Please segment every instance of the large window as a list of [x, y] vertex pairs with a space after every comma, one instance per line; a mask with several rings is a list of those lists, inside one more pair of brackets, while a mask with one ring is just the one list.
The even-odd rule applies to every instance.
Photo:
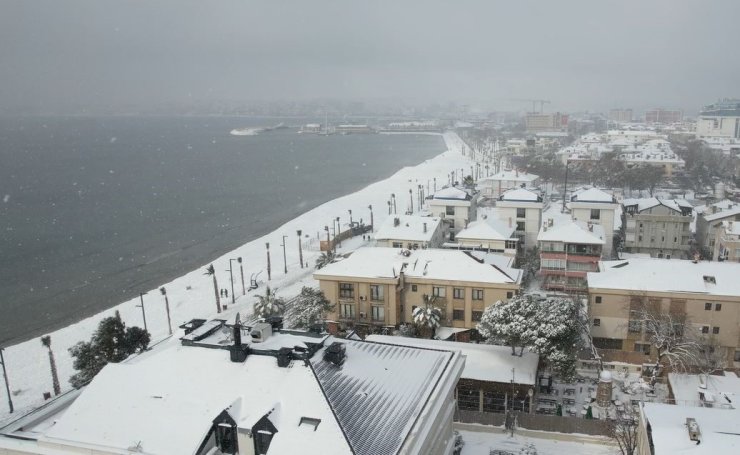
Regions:
[[453, 320], [456, 320], [460, 321], [464, 320], [464, 310], [462, 309], [453, 309]]
[[516, 231], [523, 232], [527, 231], [526, 230], [526, 226], [524, 221], [517, 221], [516, 226]]
[[375, 305], [371, 307], [372, 316], [372, 320], [375, 321], [383, 322], [385, 320], [384, 313], [384, 306]]
[[376, 301], [383, 301], [384, 299], [384, 289], [383, 285], [370, 285], [370, 288], [371, 300]]
[[340, 298], [354, 298], [354, 285], [351, 283], [340, 283], [339, 286], [339, 294]]
[[464, 288], [453, 288], [453, 298], [456, 299], [464, 299], [465, 297], [465, 292]]
[[453, 216], [455, 215], [455, 207], [453, 206], [446, 206], [445, 213], [446, 215]]
[[341, 316], [344, 318], [354, 318], [355, 316], [355, 305], [353, 304], [343, 304], [340, 306], [341, 310]]
[[445, 287], [439, 287], [435, 286], [434, 288], [433, 286], [433, 296], [441, 298], [444, 298], [446, 295], [446, 291]]
[[591, 209], [590, 212], [590, 219], [593, 220], [600, 220], [600, 210], [598, 209]]
[[565, 269], [566, 263], [565, 259], [548, 259], [546, 258], [541, 260], [541, 268], [547, 270], [561, 270]]
[[473, 289], [472, 294], [472, 299], [475, 300], [483, 300], [484, 292], [484, 290], [482, 289]]
[[516, 217], [519, 218], [525, 218], [526, 214], [526, 209], [524, 208], [517, 208], [516, 211]]

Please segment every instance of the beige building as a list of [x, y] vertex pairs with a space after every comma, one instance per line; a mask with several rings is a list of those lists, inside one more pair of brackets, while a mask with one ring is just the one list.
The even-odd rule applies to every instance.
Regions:
[[524, 249], [533, 249], [537, 244], [537, 237], [542, 221], [542, 215], [544, 204], [542, 196], [536, 192], [523, 188], [515, 188], [507, 191], [500, 196], [496, 203], [494, 214], [495, 217], [508, 224], [513, 224], [516, 228], [516, 235], [520, 240], [520, 246]]
[[717, 237], [720, 231], [719, 229], [723, 222], [731, 221], [736, 222], [740, 222], [740, 204], [729, 200], [723, 200], [708, 206], [697, 207], [696, 226], [696, 240], [703, 249], [707, 250], [710, 256], [714, 252], [718, 242]]
[[645, 353], [647, 359], [654, 353], [648, 342], [640, 321], [635, 318], [646, 299], [663, 310], [685, 318], [702, 334], [707, 337], [707, 343], [718, 345], [730, 366], [740, 367], [740, 268], [740, 264], [713, 262], [697, 262], [673, 259], [649, 259], [645, 258], [603, 262], [601, 272], [588, 274], [589, 307], [594, 341], [599, 348]]
[[[396, 326], [401, 323], [411, 323], [413, 309], [424, 306], [429, 302], [441, 310], [443, 317], [442, 326], [474, 328], [486, 307], [498, 301], [510, 298], [518, 292], [521, 281], [521, 270], [485, 262], [488, 255], [477, 252], [429, 249], [403, 252], [393, 248], [359, 248], [347, 258], [316, 271], [314, 276], [328, 300], [336, 305], [335, 312], [326, 316], [331, 320], [338, 322], [345, 327]], [[499, 255], [489, 255], [499, 260]]]
[[627, 123], [632, 122], [633, 118], [633, 109], [622, 109], [618, 108], [616, 109], [611, 109], [609, 113], [609, 120], [622, 123]]
[[388, 217], [375, 234], [376, 246], [385, 247], [414, 249], [423, 248], [437, 248], [441, 246], [444, 240], [445, 231], [444, 226], [439, 217], [428, 217], [416, 215], [396, 215]]
[[429, 210], [433, 216], [441, 217], [446, 228], [445, 238], [453, 241], [456, 234], [466, 227], [468, 223], [476, 219], [477, 209], [476, 199], [470, 192], [460, 188], [454, 187], [449, 187], [438, 190], [428, 202]]
[[615, 224], [615, 213], [618, 205], [614, 196], [604, 191], [597, 188], [589, 188], [575, 191], [570, 198], [569, 207], [573, 220], [602, 226], [604, 231], [602, 257], [608, 259], [612, 257], [613, 243], [613, 236]]
[[724, 221], [717, 228], [715, 247], [713, 255], [713, 260], [727, 261], [732, 262], [740, 262], [740, 222], [734, 221]]
[[541, 132], [568, 131], [568, 120], [569, 118], [567, 114], [562, 114], [558, 112], [546, 114], [542, 113], [527, 113], [525, 118], [526, 130], [528, 132]]
[[626, 223], [625, 234], [625, 247], [629, 253], [646, 253], [659, 258], [686, 258], [690, 248], [689, 243], [691, 239], [690, 225], [693, 217], [693, 208], [689, 203], [683, 200], [664, 200], [657, 198], [645, 198], [641, 199], [625, 199], [623, 203]]

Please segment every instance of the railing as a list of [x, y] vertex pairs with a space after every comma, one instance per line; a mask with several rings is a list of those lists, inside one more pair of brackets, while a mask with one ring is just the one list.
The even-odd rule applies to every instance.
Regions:
[[[566, 433], [578, 433], [591, 435], [608, 436], [612, 433], [613, 423], [609, 421], [588, 419], [565, 416], [552, 416], [515, 412], [515, 427], [533, 430]], [[486, 412], [457, 410], [454, 416], [454, 421], [461, 423], [473, 423], [494, 426], [504, 426], [507, 414]]]

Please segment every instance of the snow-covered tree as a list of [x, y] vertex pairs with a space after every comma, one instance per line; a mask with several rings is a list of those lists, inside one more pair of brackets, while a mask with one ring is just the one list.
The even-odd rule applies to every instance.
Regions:
[[638, 417], [637, 413], [631, 410], [631, 407], [626, 407], [626, 415], [618, 417], [610, 426], [610, 436], [617, 444], [622, 455], [634, 455], [637, 451], [637, 447], [639, 434]]
[[336, 254], [332, 251], [328, 251], [321, 254], [316, 260], [315, 264], [317, 269], [320, 269], [334, 262], [336, 258]]
[[420, 331], [425, 332], [429, 332], [429, 338], [433, 338], [435, 331], [440, 325], [442, 317], [440, 310], [433, 305], [433, 298], [427, 299], [425, 306], [415, 308], [412, 314], [413, 321]]
[[285, 314], [286, 325], [289, 327], [302, 328], [307, 328], [323, 320], [325, 314], [334, 311], [335, 306], [327, 300], [324, 294], [321, 290], [309, 287], [303, 287], [297, 299], [286, 309]]
[[536, 338], [537, 330], [537, 323], [536, 319], [537, 313], [535, 300], [527, 296], [516, 296], [506, 301], [498, 301], [494, 304], [486, 308], [477, 327], [478, 332], [491, 343], [499, 343], [511, 346], [512, 355], [517, 355], [516, 349], [520, 347], [518, 355], [522, 356], [524, 348], [533, 344]]
[[257, 301], [254, 305], [254, 314], [260, 317], [265, 317], [282, 314], [285, 310], [285, 300], [276, 296], [276, 290], [271, 290], [268, 285], [264, 296], [257, 296]]
[[74, 359], [73, 366], [77, 372], [70, 378], [70, 382], [73, 387], [78, 388], [83, 386], [92, 380], [95, 375], [108, 363], [117, 363], [123, 361], [132, 354], [146, 350], [150, 341], [150, 333], [136, 326], [127, 328], [121, 318], [117, 310], [115, 315], [101, 320], [98, 327], [92, 336], [89, 342], [79, 342], [68, 350]]

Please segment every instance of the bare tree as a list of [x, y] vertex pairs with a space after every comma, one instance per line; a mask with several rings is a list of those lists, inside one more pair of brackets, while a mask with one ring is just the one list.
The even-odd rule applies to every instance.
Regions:
[[635, 412], [631, 410], [625, 415], [620, 417], [615, 421], [611, 423], [611, 437], [617, 444], [622, 455], [634, 455], [637, 453], [638, 433], [639, 429], [638, 424], [638, 420]]

